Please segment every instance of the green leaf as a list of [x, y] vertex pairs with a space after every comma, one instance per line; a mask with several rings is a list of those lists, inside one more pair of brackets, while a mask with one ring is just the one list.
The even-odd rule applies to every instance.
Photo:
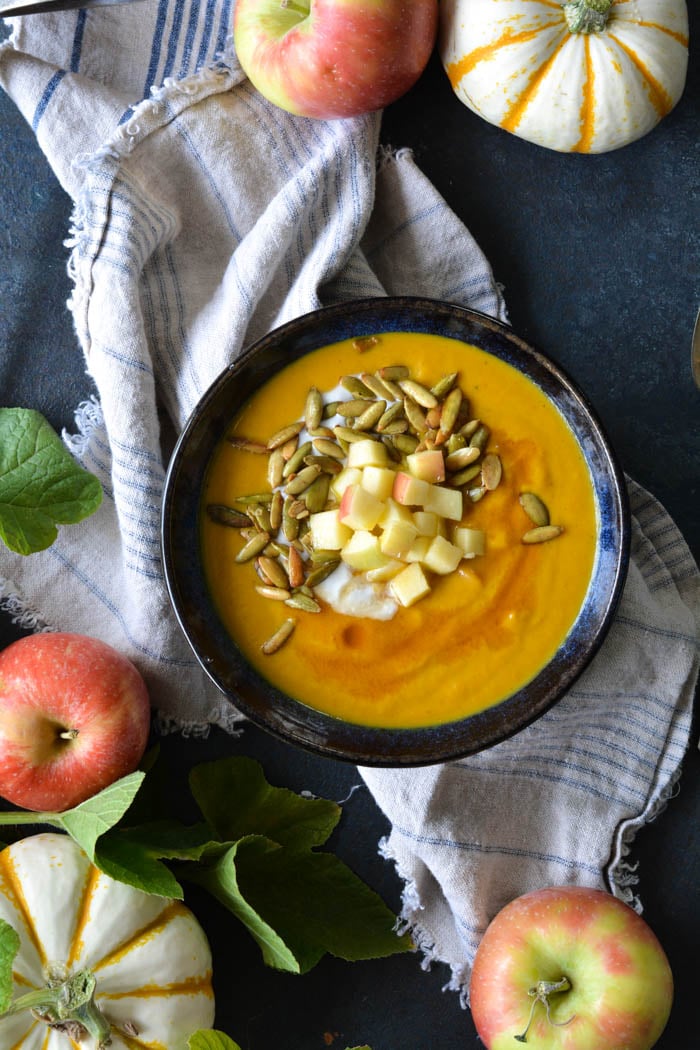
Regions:
[[131, 804], [146, 775], [141, 771], [136, 771], [118, 780], [76, 807], [56, 815], [56, 822], [70, 835], [89, 857], [91, 861], [95, 861], [95, 847], [98, 838], [118, 823]]
[[134, 886], [146, 892], [166, 897], [183, 898], [183, 890], [176, 877], [161, 860], [168, 859], [183, 861], [197, 861], [215, 851], [219, 853], [225, 848], [219, 843], [211, 843], [209, 828], [203, 824], [188, 827], [177, 821], [159, 821], [132, 828], [116, 828], [109, 831], [100, 838], [95, 855], [95, 862], [100, 869], [118, 881]]
[[78, 464], [45, 418], [35, 410], [20, 408], [0, 408], [0, 536], [8, 548], [25, 556], [49, 547], [57, 537], [57, 525], [77, 523], [93, 513], [101, 503], [102, 491], [98, 480]]
[[131, 840], [128, 832], [116, 834], [110, 832], [100, 838], [95, 855], [95, 864], [102, 871], [115, 880], [132, 886], [144, 892], [167, 898], [184, 899], [184, 893], [180, 884], [168, 867], [150, 850], [141, 844]]
[[238, 888], [248, 905], [280, 937], [297, 959], [301, 972], [307, 972], [327, 952], [348, 961], [384, 957], [409, 950], [412, 946], [409, 936], [398, 936], [395, 931], [396, 917], [379, 896], [357, 876], [335, 855], [327, 852], [301, 852], [284, 849], [263, 851], [255, 847], [252, 839], [240, 843], [236, 860]]
[[336, 803], [327, 800], [305, 798], [288, 789], [270, 786], [259, 763], [249, 757], [231, 757], [195, 766], [190, 775], [190, 787], [203, 815], [221, 841], [234, 842], [248, 835], [261, 835], [279, 844], [299, 849], [308, 849], [325, 843], [340, 819], [341, 809]]
[[20, 947], [20, 940], [19, 936], [12, 926], [0, 918], [0, 1015], [4, 1014], [9, 1007], [12, 1000], [13, 984], [13, 964]]
[[240, 1050], [239, 1045], [232, 1040], [229, 1036], [222, 1032], [214, 1029], [207, 1030], [197, 1030], [188, 1040], [188, 1046], [189, 1050]]
[[289, 972], [298, 973], [300, 968], [294, 954], [275, 931], [248, 902], [239, 889], [237, 874], [237, 859], [239, 851], [248, 845], [252, 852], [279, 851], [281, 847], [267, 839], [256, 836], [251, 836], [233, 845], [210, 866], [194, 868], [189, 877], [195, 882], [205, 888], [244, 924], [261, 949], [264, 961], [269, 966]]

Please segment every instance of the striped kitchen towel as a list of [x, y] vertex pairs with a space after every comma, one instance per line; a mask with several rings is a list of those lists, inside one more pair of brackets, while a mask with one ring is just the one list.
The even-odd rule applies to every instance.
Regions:
[[[449, 300], [505, 318], [504, 303], [485, 257], [406, 151], [378, 153], [379, 115], [327, 123], [292, 118], [261, 98], [243, 76], [229, 42], [230, 0], [143, 0], [135, 4], [9, 20], [10, 39], [0, 48], [0, 82], [30, 123], [54, 171], [74, 202], [70, 265], [74, 286], [71, 304], [78, 341], [99, 396], [77, 410], [78, 432], [65, 438], [73, 453], [102, 481], [105, 497], [98, 514], [62, 532], [49, 550], [25, 559], [0, 550], [0, 600], [26, 625], [98, 635], [129, 655], [145, 674], [162, 727], [204, 732], [211, 723], [233, 730], [238, 717], [208, 682], [183, 641], [169, 607], [160, 558], [159, 518], [165, 469], [161, 412], [177, 434], [208, 384], [251, 342], [276, 325], [321, 305], [362, 295], [415, 294]], [[426, 954], [450, 965], [455, 987], [464, 987], [474, 948], [487, 919], [504, 900], [535, 885], [567, 881], [629, 889], [624, 857], [630, 835], [662, 805], [674, 783], [687, 742], [697, 663], [698, 572], [672, 521], [651, 497], [633, 485], [634, 560], [618, 617], [594, 665], [567, 698], [536, 725], [482, 756], [421, 770], [362, 771], [393, 827], [383, 849], [405, 879], [405, 916]]]

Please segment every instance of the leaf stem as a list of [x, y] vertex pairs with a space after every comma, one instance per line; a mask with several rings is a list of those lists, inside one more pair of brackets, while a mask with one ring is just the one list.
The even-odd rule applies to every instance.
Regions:
[[0, 825], [14, 826], [18, 826], [38, 824], [47, 824], [54, 827], [63, 829], [63, 823], [60, 814], [53, 812], [17, 811], [0, 811]]

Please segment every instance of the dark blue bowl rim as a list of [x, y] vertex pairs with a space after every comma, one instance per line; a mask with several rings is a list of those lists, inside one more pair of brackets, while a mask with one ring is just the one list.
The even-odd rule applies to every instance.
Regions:
[[[604, 641], [622, 593], [629, 561], [630, 517], [625, 478], [598, 417], [585, 395], [558, 364], [518, 336], [509, 326], [485, 314], [447, 302], [419, 297], [389, 297], [346, 301], [308, 313], [278, 327], [249, 346], [210, 386], [194, 409], [174, 448], [166, 475], [161, 524], [163, 567], [170, 600], [180, 626], [204, 672], [243, 715], [279, 738], [321, 755], [362, 765], [390, 767], [426, 765], [464, 757], [505, 740], [534, 722], [562, 697], [584, 671]], [[248, 397], [272, 372], [316, 348], [345, 339], [385, 331], [415, 331], [445, 335], [479, 347], [522, 370], [551, 397], [578, 438], [589, 465], [598, 503], [601, 537], [592, 581], [580, 615], [553, 660], [517, 693], [485, 711], [453, 722], [415, 729], [384, 729], [350, 723], [319, 712], [279, 691], [252, 669], [224, 628], [209, 596], [199, 556], [199, 516], [200, 494], [212, 452], [225, 428]]]

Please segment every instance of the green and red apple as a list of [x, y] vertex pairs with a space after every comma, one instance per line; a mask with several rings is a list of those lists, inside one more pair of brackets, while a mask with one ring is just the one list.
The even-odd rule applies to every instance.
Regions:
[[274, 104], [296, 115], [325, 119], [351, 117], [381, 109], [407, 92], [422, 74], [433, 49], [437, 32], [438, 0], [237, 0], [234, 18], [234, 47], [242, 68], [258, 91]]
[[477, 950], [470, 985], [470, 1004], [476, 1029], [487, 1050], [513, 1050], [516, 1043], [525, 1043], [538, 1050], [652, 1050], [668, 1020], [673, 998], [673, 979], [667, 956], [650, 926], [629, 906], [603, 890], [564, 885], [530, 892], [510, 902], [493, 918]]

